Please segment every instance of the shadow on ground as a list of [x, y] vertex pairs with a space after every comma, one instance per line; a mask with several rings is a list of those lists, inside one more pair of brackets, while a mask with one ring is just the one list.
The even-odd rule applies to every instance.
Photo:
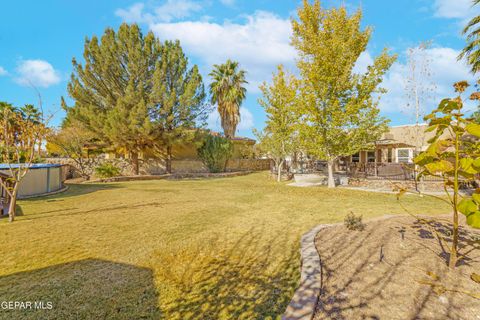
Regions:
[[100, 183], [96, 184], [68, 184], [68, 189], [67, 191], [43, 197], [30, 198], [21, 200], [23, 202], [29, 202], [33, 201], [44, 200], [47, 202], [51, 202], [60, 201], [65, 198], [84, 195], [104, 190], [106, 190], [122, 188], [122, 185], [118, 184], [104, 183]]
[[[170, 301], [165, 305], [165, 313], [168, 319], [275, 319], [284, 312], [292, 296], [298, 280], [298, 246], [286, 245], [282, 247], [287, 253], [280, 262], [273, 249], [277, 246], [276, 241], [284, 241], [282, 236], [277, 237], [269, 242], [264, 240], [260, 241], [263, 236], [262, 229], [266, 226], [257, 226], [240, 235], [235, 243], [228, 245], [228, 249], [221, 252], [200, 249], [196, 252], [183, 253], [176, 256], [178, 269], [163, 270], [164, 276], [169, 279], [176, 279], [173, 285], [180, 293], [181, 298]], [[210, 245], [222, 240], [212, 238], [208, 246], [214, 248], [222, 247], [217, 244]]]
[[[157, 319], [161, 318], [160, 310], [158, 306], [158, 293], [154, 284], [153, 272], [149, 269], [126, 264], [97, 259], [87, 259], [14, 274], [0, 277], [0, 301], [43, 302], [44, 310], [10, 310], [0, 309], [0, 319], [134, 319]], [[52, 307], [49, 311], [47, 302], [51, 302]]]
[[445, 250], [434, 236], [435, 232], [448, 232], [449, 225], [438, 221], [423, 223], [409, 217], [404, 217], [369, 223], [364, 232], [349, 231], [342, 226], [320, 232], [317, 236], [316, 242], [322, 262], [322, 289], [315, 319], [474, 319], [480, 310], [480, 301], [462, 292], [473, 291], [479, 286], [469, 279], [469, 275], [480, 267], [478, 247], [479, 243], [475, 235], [463, 230], [460, 242], [461, 252], [464, 256], [456, 271], [450, 271], [445, 262]]

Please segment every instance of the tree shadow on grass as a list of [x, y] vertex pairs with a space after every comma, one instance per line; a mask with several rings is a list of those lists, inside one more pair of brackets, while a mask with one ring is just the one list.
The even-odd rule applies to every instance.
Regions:
[[[178, 298], [165, 304], [165, 311], [168, 319], [275, 319], [284, 312], [290, 300], [299, 278], [298, 265], [299, 258], [298, 247], [293, 248], [284, 241], [285, 237], [281, 234], [269, 241], [265, 241], [262, 227], [255, 227], [241, 235], [235, 243], [222, 252], [206, 251], [189, 254], [187, 258], [183, 258], [183, 265], [190, 266], [180, 273], [175, 270], [164, 270], [167, 279], [174, 279], [174, 288], [179, 291]], [[271, 250], [279, 245], [284, 247], [284, 251], [280, 257]], [[212, 247], [222, 247], [222, 243]], [[213, 242], [222, 241], [214, 238]]]
[[[8, 310], [0, 308], [0, 319], [129, 319], [160, 319], [161, 315], [158, 305], [158, 293], [155, 286], [152, 270], [132, 265], [97, 259], [87, 259], [0, 277], [0, 301], [43, 302], [44, 310], [40, 309]], [[52, 307], [49, 311], [47, 302], [51, 302]]]
[[[383, 231], [378, 231], [377, 225], [370, 226], [363, 232], [346, 231], [339, 228], [318, 233], [316, 242], [322, 262], [322, 283], [315, 319], [362, 319], [383, 319], [387, 318], [404, 319], [434, 319], [443, 314], [446, 319], [456, 319], [466, 315], [461, 313], [469, 303], [479, 302], [456, 292], [442, 291], [443, 299], [439, 302], [439, 289], [442, 285], [458, 289], [468, 283], [468, 279], [461, 279], [450, 271], [447, 266], [439, 263], [442, 250], [437, 247], [433, 237], [426, 237], [426, 232], [414, 221], [403, 223], [392, 221], [378, 223], [389, 223]], [[468, 239], [465, 234], [461, 241], [463, 247]], [[458, 282], [458, 287], [451, 286]]]
[[38, 197], [25, 199], [21, 199], [21, 202], [33, 202], [41, 200], [48, 202], [52, 202], [61, 201], [66, 198], [84, 195], [100, 191], [107, 190], [123, 188], [123, 186], [119, 184], [106, 183], [102, 184], [68, 184], [68, 189], [64, 192], [58, 193], [53, 195], [49, 195], [42, 197]]
[[63, 209], [54, 210], [29, 214], [24, 218], [20, 221], [27, 221], [32, 220], [45, 219], [55, 217], [61, 217], [81, 215], [89, 214], [94, 213], [103, 213], [112, 212], [120, 214], [123, 214], [125, 210], [132, 210], [142, 208], [154, 207], [161, 208], [165, 204], [154, 200], [154, 202], [145, 202], [134, 204], [124, 204], [115, 206], [111, 206], [101, 207], [85, 210], [76, 210], [79, 208], [71, 208], [71, 211], [67, 211]]
[[[420, 238], [425, 239], [436, 239], [438, 246], [437, 248], [431, 248], [429, 249], [437, 251], [437, 255], [448, 265], [450, 257], [450, 252], [448, 246], [452, 246], [452, 234], [453, 226], [451, 222], [438, 220], [433, 218], [423, 218], [416, 221], [412, 224], [411, 228], [415, 230]], [[474, 253], [480, 253], [480, 233], [469, 230], [468, 227], [459, 226], [458, 260], [455, 266], [470, 265], [475, 262], [480, 262], [480, 255]]]

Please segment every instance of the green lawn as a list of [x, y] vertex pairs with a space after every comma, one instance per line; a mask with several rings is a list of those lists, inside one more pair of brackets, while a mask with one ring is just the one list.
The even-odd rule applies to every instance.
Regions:
[[[69, 191], [59, 195], [19, 202], [24, 214], [12, 224], [0, 219], [0, 241], [3, 245], [0, 255], [0, 301], [52, 301], [53, 310], [7, 312], [0, 309], [0, 318], [9, 319], [143, 319], [276, 319], [283, 312], [299, 281], [299, 238], [316, 224], [341, 221], [350, 210], [367, 218], [388, 214], [406, 213], [393, 195], [324, 188], [295, 188], [269, 181], [265, 172], [240, 177], [220, 179], [175, 181], [149, 181], [71, 186]], [[401, 200], [407, 209], [424, 214], [446, 213], [449, 209], [439, 201], [415, 196], [406, 196]]]

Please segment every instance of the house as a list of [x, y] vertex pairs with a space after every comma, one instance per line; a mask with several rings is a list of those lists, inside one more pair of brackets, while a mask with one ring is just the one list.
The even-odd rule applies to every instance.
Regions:
[[435, 132], [426, 132], [428, 124], [421, 124], [417, 125], [409, 125], [393, 126], [389, 128], [389, 131], [384, 134], [381, 139], [375, 142], [371, 150], [363, 150], [349, 157], [343, 158], [344, 162], [350, 164], [361, 163], [359, 164], [372, 163], [394, 163], [398, 164], [407, 163], [412, 163], [415, 156], [418, 152], [425, 151], [428, 147], [428, 140], [435, 136]]
[[[337, 165], [337, 171], [346, 173], [351, 177], [364, 177], [379, 178], [401, 180], [410, 180], [415, 179], [415, 169], [413, 164], [413, 160], [417, 154], [427, 149], [429, 145], [428, 140], [435, 136], [435, 132], [426, 132], [428, 124], [420, 124], [418, 125], [410, 125], [392, 126], [379, 140], [374, 143], [370, 149], [363, 150], [351, 156], [341, 158]], [[448, 134], [447, 132], [440, 138], [445, 138]]]

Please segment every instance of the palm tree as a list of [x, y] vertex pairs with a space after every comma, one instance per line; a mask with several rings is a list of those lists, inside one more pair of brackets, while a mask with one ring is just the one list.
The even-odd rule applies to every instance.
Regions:
[[[459, 59], [467, 58], [466, 59], [469, 65], [470, 64], [472, 73], [476, 73], [480, 71], [480, 16], [475, 16], [477, 17], [472, 18], [463, 30], [463, 34], [467, 36], [467, 44], [460, 54]], [[473, 6], [479, 4], [480, 0], [473, 0]]]
[[246, 90], [244, 85], [248, 83], [245, 79], [246, 72], [243, 70], [239, 70], [239, 66], [238, 62], [227, 60], [226, 64], [218, 65], [214, 65], [214, 69], [209, 75], [212, 79], [210, 86], [211, 100], [212, 104], [217, 104], [223, 130], [226, 137], [231, 138], [235, 136], [237, 126], [240, 121], [240, 106], [246, 96]]

